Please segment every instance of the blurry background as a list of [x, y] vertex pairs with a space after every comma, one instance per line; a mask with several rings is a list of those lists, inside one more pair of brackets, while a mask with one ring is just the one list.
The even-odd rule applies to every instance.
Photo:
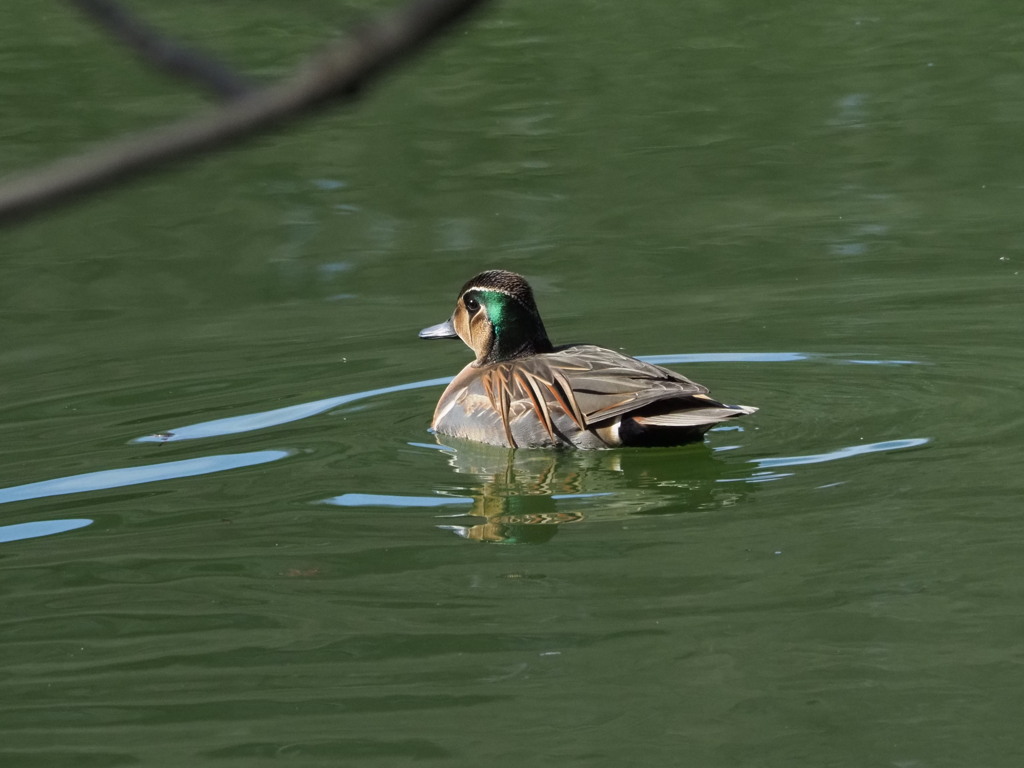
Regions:
[[[1019, 725], [1022, 670], [1021, 375], [1024, 172], [1024, 18], [1001, 4], [796, 2], [777, 9], [739, 0], [690, 3], [497, 3], [346, 108], [0, 232], [0, 755], [5, 766], [259, 765], [286, 758], [299, 765], [640, 765], [1019, 766], [1024, 755]], [[729, 401], [761, 406], [761, 413], [684, 449], [567, 454], [440, 446], [425, 429], [442, 386], [417, 384], [454, 374], [471, 358], [462, 344], [419, 341], [415, 332], [448, 316], [461, 283], [491, 266], [528, 276], [554, 342], [587, 341], [663, 359]], [[202, 107], [199, 95], [148, 70], [60, 3], [9, 0], [0, 10], [0, 171], [9, 174]], [[251, 75], [273, 79], [383, 2], [225, 2], [132, 3], [153, 24], [216, 52]]]

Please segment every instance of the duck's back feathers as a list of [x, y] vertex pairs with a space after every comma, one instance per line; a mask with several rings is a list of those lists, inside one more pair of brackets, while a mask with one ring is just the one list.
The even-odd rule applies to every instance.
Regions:
[[748, 406], [726, 406], [709, 397], [707, 388], [671, 370], [641, 361], [610, 349], [589, 345], [569, 345], [544, 353], [505, 362], [467, 366], [447, 388], [435, 412], [433, 428], [440, 433], [514, 447], [576, 446], [582, 448], [600, 448], [627, 445], [667, 445], [697, 441], [715, 422], [757, 411]]
[[592, 345], [570, 345], [557, 348], [553, 353], [535, 358], [544, 367], [570, 381], [576, 400], [589, 425], [641, 410], [650, 404], [670, 398], [689, 397], [708, 394], [707, 388], [671, 370], [647, 363], [613, 350]]

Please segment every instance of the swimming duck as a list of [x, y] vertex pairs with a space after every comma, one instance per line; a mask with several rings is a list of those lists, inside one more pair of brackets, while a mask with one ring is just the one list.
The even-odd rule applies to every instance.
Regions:
[[419, 331], [421, 339], [461, 338], [477, 357], [454, 378], [438, 401], [431, 427], [437, 433], [512, 448], [564, 447], [599, 449], [627, 446], [677, 445], [702, 439], [705, 432], [719, 422], [758, 411], [755, 407], [723, 404], [710, 397], [707, 388], [675, 372], [597, 345], [577, 344], [554, 347], [549, 340], [528, 282], [520, 275], [504, 270], [489, 270], [476, 275], [462, 286], [451, 319]]

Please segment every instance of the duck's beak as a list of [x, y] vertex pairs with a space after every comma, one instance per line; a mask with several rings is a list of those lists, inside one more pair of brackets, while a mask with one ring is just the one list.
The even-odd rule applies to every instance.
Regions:
[[420, 338], [429, 339], [450, 339], [459, 338], [451, 319], [444, 322], [422, 329], [418, 334]]

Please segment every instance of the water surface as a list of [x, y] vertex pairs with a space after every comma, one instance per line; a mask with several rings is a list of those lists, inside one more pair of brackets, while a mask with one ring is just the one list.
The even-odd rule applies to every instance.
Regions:
[[[643, 765], [1016, 766], [1020, 764], [1021, 434], [1022, 243], [1024, 82], [1018, 56], [1024, 23], [1004, 7], [797, 3], [783, 8], [722, 0], [696, 5], [501, 5], [389, 80], [355, 106], [0, 234], [0, 382], [1, 755], [3, 766], [238, 765]], [[416, 331], [449, 315], [457, 288], [476, 271], [500, 265], [530, 278], [553, 340], [603, 343], [687, 373], [726, 400], [760, 406], [759, 413], [686, 448], [592, 452], [517, 451], [436, 441], [425, 429], [444, 383], [470, 359], [461, 344], [419, 341]], [[200, 106], [197, 95], [140, 68], [69, 12], [18, 0], [2, 8], [0, 170], [13, 171]], [[262, 76], [274, 76], [373, 3], [350, 8], [139, 4], [140, 11]]]

